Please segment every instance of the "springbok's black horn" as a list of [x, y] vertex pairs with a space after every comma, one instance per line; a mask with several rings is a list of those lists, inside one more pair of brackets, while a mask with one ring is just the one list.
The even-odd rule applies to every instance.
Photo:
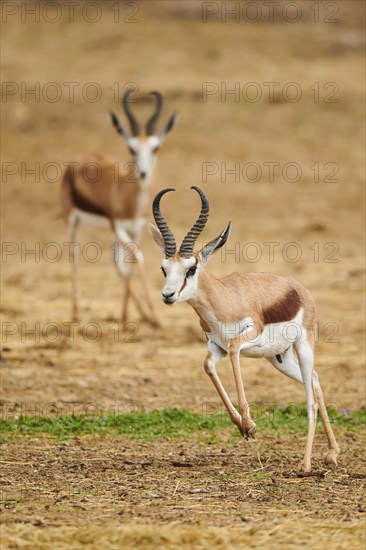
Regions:
[[189, 258], [193, 255], [193, 251], [196, 240], [203, 230], [207, 222], [208, 217], [209, 213], [209, 203], [207, 198], [203, 190], [196, 186], [192, 186], [191, 189], [194, 189], [200, 195], [201, 201], [201, 211], [199, 217], [191, 229], [187, 234], [183, 240], [179, 250], [179, 255], [184, 258]]
[[114, 113], [115, 112], [110, 111], [110, 115], [112, 123], [115, 128], [119, 134], [124, 135], [124, 132], [117, 117]]
[[165, 247], [165, 257], [168, 258], [172, 257], [176, 252], [176, 243], [173, 234], [164, 218], [161, 213], [160, 208], [160, 201], [162, 196], [168, 192], [176, 190], [173, 188], [167, 188], [160, 191], [156, 196], [153, 202], [152, 209], [153, 215], [158, 228], [163, 238]]
[[125, 93], [123, 97], [122, 103], [127, 117], [131, 128], [132, 135], [136, 137], [140, 134], [140, 130], [139, 125], [136, 119], [131, 110], [130, 105], [128, 100], [130, 95], [133, 91], [133, 88], [129, 88]]
[[156, 123], [158, 119], [160, 116], [163, 106], [163, 99], [162, 95], [158, 92], [154, 91], [149, 95], [154, 95], [156, 99], [156, 107], [155, 111], [151, 117], [148, 121], [146, 125], [146, 131], [147, 135], [152, 135], [155, 133], [155, 129]]

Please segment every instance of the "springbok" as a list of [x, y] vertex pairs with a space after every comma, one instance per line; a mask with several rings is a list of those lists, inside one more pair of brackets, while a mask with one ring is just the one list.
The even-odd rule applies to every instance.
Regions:
[[[207, 271], [204, 266], [209, 258], [225, 244], [230, 235], [231, 223], [227, 225], [223, 232], [197, 252], [193, 250], [196, 241], [206, 224], [209, 212], [209, 204], [205, 194], [200, 188], [193, 186], [201, 198], [201, 211], [198, 219], [184, 238], [178, 252], [174, 237], [159, 209], [162, 195], [175, 189], [164, 189], [157, 194], [153, 203], [153, 215], [158, 228], [149, 223], [150, 233], [165, 256], [161, 268], [165, 277], [165, 282], [162, 292], [162, 300], [169, 305], [185, 301], [193, 308], [199, 317], [201, 326], [208, 338], [208, 350], [204, 363], [205, 370], [211, 379], [233, 422], [246, 437], [253, 437], [257, 427], [251, 418], [248, 403], [245, 396], [240, 367], [240, 354], [250, 358], [264, 357], [277, 369], [289, 377], [305, 385], [308, 420], [308, 434], [305, 455], [300, 467], [300, 471], [307, 472], [311, 469], [311, 457], [318, 407], [324, 426], [328, 443], [328, 450], [325, 460], [327, 464], [337, 465], [337, 457], [339, 450], [328, 416], [317, 374], [313, 371], [314, 351], [315, 304], [308, 290], [293, 278], [266, 273], [232, 273], [219, 280]], [[228, 353], [230, 358], [238, 397], [239, 413], [234, 407], [217, 374], [216, 365]], [[294, 346], [298, 360], [292, 352]]]
[[[143, 256], [138, 247], [143, 229], [146, 223], [145, 217], [149, 201], [150, 180], [158, 149], [166, 135], [173, 127], [177, 118], [177, 113], [173, 113], [162, 128], [156, 133], [155, 128], [163, 106], [163, 96], [158, 92], [152, 92], [156, 101], [156, 108], [146, 125], [146, 133], [141, 135], [140, 126], [133, 113], [129, 103], [131, 88], [125, 92], [122, 102], [131, 130], [131, 134], [122, 126], [114, 112], [110, 113], [113, 126], [124, 139], [132, 156], [133, 161], [122, 167], [107, 155], [97, 152], [76, 157], [67, 167], [63, 176], [61, 192], [61, 201], [63, 213], [68, 223], [72, 244], [72, 318], [78, 320], [78, 305], [79, 291], [77, 273], [77, 241], [80, 222], [95, 226], [111, 228], [113, 233], [114, 261], [125, 284], [125, 291], [122, 306], [122, 322], [127, 323], [127, 307], [130, 296], [135, 303], [141, 316], [155, 326], [159, 325], [149, 290], [147, 278], [142, 265]], [[137, 266], [138, 272], [143, 282], [145, 297], [140, 298], [131, 287], [132, 264]], [[142, 302], [147, 304], [150, 313], [145, 313]]]

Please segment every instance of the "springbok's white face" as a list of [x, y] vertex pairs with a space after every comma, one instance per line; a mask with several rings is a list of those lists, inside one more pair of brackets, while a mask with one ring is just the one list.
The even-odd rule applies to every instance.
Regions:
[[137, 176], [144, 181], [149, 179], [152, 173], [156, 160], [156, 155], [162, 140], [156, 135], [148, 136], [144, 138], [136, 137], [129, 137], [126, 139], [126, 143], [136, 165]]
[[173, 113], [162, 128], [157, 133], [155, 130], [156, 123], [160, 115], [163, 104], [163, 100], [162, 95], [158, 92], [152, 92], [156, 100], [156, 109], [146, 124], [146, 134], [141, 135], [140, 126], [132, 111], [129, 101], [129, 97], [132, 92], [131, 88], [123, 96], [122, 103], [131, 128], [131, 134], [121, 125], [117, 117], [114, 113], [110, 112], [112, 123], [118, 133], [123, 137], [132, 156], [136, 169], [132, 172], [140, 179], [141, 183], [147, 182], [151, 176], [156, 160], [156, 155], [159, 148], [166, 135], [173, 127], [177, 119], [178, 115]]
[[165, 278], [165, 283], [161, 295], [162, 299], [165, 304], [172, 305], [178, 302], [194, 299], [197, 291], [199, 273], [202, 266], [202, 262], [198, 255], [190, 258], [181, 258], [178, 253], [172, 258], [163, 260], [161, 268], [163, 274]]
[[194, 300], [198, 291], [198, 282], [200, 273], [208, 259], [212, 255], [224, 245], [229, 237], [231, 228], [230, 222], [221, 234], [207, 244], [197, 253], [192, 252], [195, 242], [207, 222], [209, 209], [208, 201], [203, 191], [199, 187], [191, 187], [199, 193], [202, 203], [200, 216], [184, 239], [178, 252], [174, 237], [160, 211], [160, 199], [165, 193], [175, 190], [171, 188], [160, 191], [156, 196], [153, 203], [153, 214], [158, 227], [148, 223], [150, 233], [158, 246], [165, 256], [162, 262], [161, 269], [165, 278], [165, 283], [163, 287], [161, 296], [165, 304], [172, 305], [178, 302]]

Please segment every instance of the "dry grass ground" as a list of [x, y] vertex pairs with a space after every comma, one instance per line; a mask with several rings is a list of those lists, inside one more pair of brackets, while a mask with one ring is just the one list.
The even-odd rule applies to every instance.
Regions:
[[[4, 536], [9, 548], [30, 548], [35, 541], [44, 549], [53, 541], [53, 548], [80, 547], [84, 544], [91, 548], [152, 548], [241, 548], [246, 546], [257, 548], [361, 548], [364, 541], [364, 521], [365, 511], [364, 492], [365, 469], [364, 442], [358, 434], [342, 430], [342, 439], [353, 461], [342, 460], [339, 468], [334, 471], [325, 470], [320, 458], [325, 449], [317, 437], [313, 473], [308, 477], [297, 478], [296, 471], [305, 437], [267, 433], [257, 441], [245, 444], [227, 431], [212, 436], [212, 432], [204, 431], [186, 440], [135, 441], [121, 436], [110, 438], [81, 437], [62, 443], [44, 437], [9, 440], [2, 447], [4, 461], [2, 473], [7, 482], [3, 505]], [[169, 526], [157, 529], [162, 523]]]
[[[103, 257], [95, 264], [81, 260], [81, 322], [71, 343], [66, 323], [70, 321], [68, 235], [58, 208], [59, 183], [41, 175], [46, 163], [64, 164], [79, 150], [102, 149], [121, 161], [128, 160], [128, 153], [110, 126], [107, 110], [118, 109], [111, 86], [136, 81], [142, 94], [159, 88], [166, 98], [166, 115], [173, 109], [180, 110], [180, 122], [160, 150], [152, 191], [170, 185], [178, 191], [165, 202], [165, 211], [179, 239], [195, 217], [198, 206], [189, 186], [201, 183], [210, 198], [212, 214], [202, 239], [212, 238], [231, 219], [234, 227], [228, 251], [239, 245], [243, 257], [239, 263], [233, 254], [214, 258], [209, 267], [217, 276], [238, 269], [292, 274], [311, 290], [318, 304], [319, 334], [316, 363], [327, 401], [341, 408], [365, 406], [364, 361], [364, 127], [363, 2], [337, 1], [339, 23], [324, 23], [325, 3], [320, 1], [320, 23], [315, 23], [308, 2], [299, 2], [304, 17], [292, 25], [278, 15], [275, 22], [221, 22], [216, 18], [202, 23], [200, 2], [139, 2], [138, 23], [114, 22], [110, 2], [103, 2], [101, 20], [94, 24], [82, 20], [79, 13], [71, 24], [64, 16], [58, 23], [21, 21], [20, 12], [3, 23], [2, 43], [3, 81], [19, 84], [19, 91], [2, 102], [3, 163], [13, 163], [20, 171], [12, 176], [3, 173], [3, 194], [2, 239], [20, 247], [3, 265], [2, 319], [18, 332], [2, 339], [2, 398], [6, 412], [41, 412], [44, 404], [60, 412], [81, 411], [87, 401], [105, 410], [118, 406], [122, 413], [132, 403], [150, 410], [174, 406], [199, 411], [218, 400], [201, 366], [206, 346], [194, 314], [185, 304], [169, 309], [158, 301], [161, 285], [160, 254], [145, 234], [142, 247], [163, 329], [156, 331], [138, 321], [137, 312], [130, 308], [135, 330], [116, 332], [121, 296], [120, 282], [110, 263], [109, 234], [84, 227], [81, 244], [93, 241], [103, 246]], [[196, 508], [183, 510], [181, 516], [169, 514], [162, 498], [128, 503], [126, 517], [117, 516], [118, 503], [113, 503], [110, 517], [101, 513], [108, 495], [100, 493], [76, 509], [57, 504], [57, 521], [41, 508], [18, 504], [14, 513], [7, 511], [5, 538], [11, 548], [62, 548], [61, 536], [73, 537], [74, 548], [96, 544], [74, 530], [83, 525], [95, 505], [95, 538], [102, 548], [128, 546], [173, 548], [179, 545], [189, 547], [276, 547], [270, 540], [282, 532], [281, 548], [294, 548], [304, 536], [310, 548], [360, 547], [361, 513], [356, 511], [357, 477], [344, 490], [343, 479], [362, 464], [350, 465], [364, 442], [351, 440], [341, 431], [341, 470], [316, 484], [317, 499], [281, 500], [281, 506], [273, 505], [269, 479], [261, 490], [269, 500], [263, 507], [249, 498], [252, 463], [243, 459], [245, 474], [237, 485], [231, 460], [215, 469], [209, 456], [194, 462], [192, 472], [210, 486], [220, 484], [213, 520], [207, 503], [211, 493], [192, 495]], [[273, 370], [264, 360], [242, 362], [250, 402], [282, 403], [304, 401], [303, 389]], [[79, 442], [70, 443], [64, 455], [54, 442], [18, 440], [5, 445], [10, 461], [32, 463], [27, 473], [32, 484], [39, 469], [32, 462], [56, 453], [60, 468], [41, 485], [49, 491], [68, 472], [66, 456], [80, 463]], [[168, 442], [139, 446], [123, 438], [112, 442], [88, 442], [84, 444], [97, 461], [115, 445], [116, 461], [123, 446], [133, 455], [153, 456], [157, 469], [146, 488], [153, 493], [163, 472], [167, 453], [177, 453], [176, 445]], [[257, 103], [212, 95], [202, 102], [202, 85], [210, 81], [230, 88], [256, 82], [264, 96]], [[256, 182], [228, 175], [225, 184], [222, 171], [203, 182], [204, 162], [246, 167], [247, 163], [258, 163], [263, 176]], [[22, 83], [30, 88], [39, 82], [41, 92], [49, 81], [60, 84], [63, 96], [56, 102], [21, 97]], [[268, 182], [267, 162], [298, 163], [302, 176], [297, 183], [284, 180], [278, 171], [273, 183]], [[34, 248], [38, 242], [42, 252], [49, 241], [59, 245], [63, 255], [57, 263], [20, 255], [22, 246]], [[198, 527], [147, 528], [146, 539], [128, 539], [135, 524], [172, 522], [194, 522]], [[241, 510], [235, 491], [243, 491], [244, 514], [260, 522], [239, 529], [230, 518]], [[88, 82], [96, 82], [104, 92], [99, 102], [84, 101], [80, 90]], [[296, 82], [303, 95], [297, 103], [284, 100], [280, 92], [288, 82]], [[17, 487], [25, 470], [14, 464], [4, 479], [4, 488]], [[319, 482], [316, 477], [292, 482], [280, 477], [280, 489], [308, 488]], [[63, 328], [62, 338], [53, 343], [41, 333], [47, 323], [57, 323]], [[289, 242], [296, 242], [302, 257], [296, 262], [286, 261], [282, 253]], [[98, 324], [102, 335], [94, 344], [82, 337], [90, 321]], [[297, 440], [290, 437], [283, 448], [281, 462], [287, 472], [286, 449], [295, 460]], [[220, 370], [224, 384], [233, 392], [232, 376], [225, 360]], [[342, 491], [350, 491], [347, 504], [332, 512], [333, 497], [338, 502]], [[200, 454], [200, 443], [193, 439], [184, 443], [194, 458]], [[273, 102], [269, 100], [266, 82], [280, 82]], [[253, 242], [262, 253], [256, 262], [248, 261], [254, 251], [244, 247]], [[76, 82], [75, 101], [70, 103], [65, 82]], [[39, 162], [40, 178], [20, 173]], [[336, 104], [323, 101], [335, 87], [325, 88], [326, 83], [335, 83]], [[244, 445], [228, 452], [230, 457], [242, 464], [236, 455], [247, 451]], [[31, 334], [22, 339], [25, 330], [34, 328], [39, 323], [40, 339]], [[149, 113], [147, 102], [135, 106], [142, 118]], [[269, 453], [271, 433], [258, 436]], [[73, 468], [71, 478], [83, 481], [85, 471]], [[274, 261], [270, 261], [267, 242], [276, 243]], [[48, 514], [47, 526], [28, 526]], [[234, 476], [226, 492], [218, 480], [227, 478]], [[97, 462], [96, 480], [110, 481], [101, 475], [102, 466]], [[314, 85], [319, 82], [320, 102], [314, 101]], [[335, 181], [326, 181], [334, 167], [326, 163], [336, 163]], [[314, 163], [320, 166], [319, 182], [314, 182]], [[273, 462], [275, 481], [283, 469]], [[333, 496], [325, 498], [329, 479]], [[168, 485], [169, 503], [175, 486]], [[111, 463], [109, 474], [119, 477]], [[158, 515], [144, 515], [148, 508]], [[290, 513], [291, 525], [282, 511]]]

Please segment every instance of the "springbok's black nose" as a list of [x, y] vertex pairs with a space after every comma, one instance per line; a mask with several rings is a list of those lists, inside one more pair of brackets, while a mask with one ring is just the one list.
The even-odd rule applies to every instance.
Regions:
[[146, 176], [146, 172], [140, 172], [140, 176], [143, 180]]
[[165, 294], [167, 293], [162, 292], [162, 295], [164, 299], [168, 299], [172, 297], [175, 293], [175, 291], [174, 291], [170, 293]]

